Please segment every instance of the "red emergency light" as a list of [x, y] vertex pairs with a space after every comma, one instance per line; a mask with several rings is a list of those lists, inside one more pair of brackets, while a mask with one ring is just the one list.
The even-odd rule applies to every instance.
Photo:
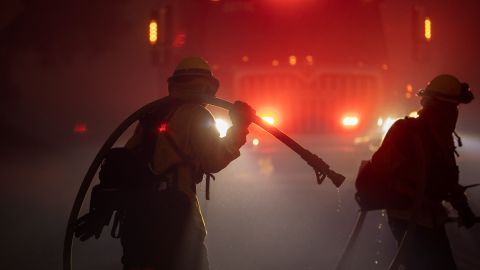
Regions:
[[166, 122], [161, 122], [158, 128], [157, 127], [157, 131], [160, 133], [164, 133], [167, 132], [168, 128], [168, 123]]
[[311, 4], [316, 2], [316, 0], [268, 0], [265, 2], [269, 2], [270, 5], [274, 7], [286, 7], [299, 6], [301, 7], [307, 5], [307, 4]]
[[82, 134], [86, 133], [88, 129], [87, 130], [87, 125], [84, 123], [77, 123], [74, 125], [73, 132], [77, 134]]
[[257, 114], [258, 114], [263, 121], [271, 125], [278, 125], [278, 124], [280, 121], [280, 115], [278, 110], [271, 106], [268, 105], [264, 106], [257, 106], [260, 107]]
[[172, 43], [172, 47], [175, 48], [180, 48], [184, 46], [186, 42], [187, 37], [186, 33], [182, 32], [176, 34]]
[[270, 124], [270, 125], [274, 125], [275, 123], [276, 122], [274, 117], [272, 116], [262, 116], [262, 118], [261, 116], [262, 120]]

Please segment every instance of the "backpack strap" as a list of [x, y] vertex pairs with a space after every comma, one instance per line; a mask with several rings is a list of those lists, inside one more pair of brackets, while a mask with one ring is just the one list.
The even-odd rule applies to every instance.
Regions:
[[205, 174], [206, 188], [205, 192], [206, 198], [206, 200], [210, 200], [210, 180], [215, 180], [215, 176], [211, 173], [203, 173]]
[[[194, 159], [185, 153], [177, 144], [172, 136], [168, 131], [168, 122], [173, 116], [176, 111], [180, 106], [178, 106], [170, 111], [170, 113], [164, 118], [160, 124], [159, 130], [165, 137], [170, 146], [172, 147], [176, 154], [180, 157], [182, 161], [181, 165], [185, 165], [195, 172], [198, 169], [196, 169], [193, 161]], [[206, 200], [210, 200], [210, 181], [215, 180], [215, 176], [213, 174], [205, 172], [199, 172], [202, 176], [199, 182], [205, 177], [206, 185], [205, 196], [206, 194]], [[178, 166], [179, 164], [173, 165]], [[152, 157], [153, 159], [153, 152]]]
[[[193, 158], [192, 158], [183, 152], [180, 148], [176, 143], [172, 137], [168, 132], [167, 133], [166, 131], [164, 135], [170, 145], [181, 159], [182, 159], [182, 163], [185, 164], [193, 170], [196, 170], [193, 162]], [[205, 194], [206, 198], [206, 200], [210, 200], [210, 182], [211, 180], [215, 180], [215, 176], [211, 173], [203, 172], [200, 173], [205, 176], [206, 186]], [[203, 180], [203, 175], [202, 178]]]

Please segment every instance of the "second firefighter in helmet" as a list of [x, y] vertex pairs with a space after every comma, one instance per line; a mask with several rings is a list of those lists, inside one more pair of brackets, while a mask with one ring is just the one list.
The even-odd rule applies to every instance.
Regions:
[[[208, 269], [208, 262], [204, 240], [206, 233], [205, 225], [197, 198], [196, 185], [201, 182], [204, 175], [220, 171], [240, 155], [239, 148], [245, 143], [249, 125], [255, 112], [249, 105], [237, 101], [230, 112], [232, 124], [225, 137], [220, 138], [212, 115], [202, 103], [191, 98], [197, 95], [215, 95], [220, 84], [212, 74], [208, 63], [200, 57], [187, 57], [180, 62], [168, 81], [169, 96], [175, 98], [171, 106], [152, 113], [140, 122], [134, 135], [128, 142], [126, 147], [147, 153], [152, 172], [163, 178], [161, 182], [143, 190], [143, 194], [139, 193], [137, 201], [130, 206], [125, 215], [122, 234], [123, 262], [126, 269], [143, 269], [140, 267], [153, 267], [157, 269]], [[158, 129], [150, 128], [158, 125]]]
[[461, 224], [469, 228], [475, 224], [475, 217], [468, 203], [468, 199], [464, 193], [465, 189], [459, 182], [459, 172], [455, 157], [456, 151], [453, 137], [458, 117], [458, 105], [469, 103], [473, 100], [473, 95], [470, 91], [467, 83], [461, 83], [455, 76], [444, 74], [435, 77], [425, 88], [419, 91], [420, 101], [422, 108], [417, 119], [410, 118], [399, 120], [390, 128], [381, 146], [372, 158], [372, 163], [379, 174], [390, 175], [392, 179], [390, 184], [392, 204], [387, 210], [391, 231], [400, 244], [411, 221], [416, 224], [415, 230], [403, 247], [402, 262], [407, 269], [456, 269], [451, 250], [444, 226], [447, 219], [447, 213], [442, 201], [448, 201], [458, 213]]

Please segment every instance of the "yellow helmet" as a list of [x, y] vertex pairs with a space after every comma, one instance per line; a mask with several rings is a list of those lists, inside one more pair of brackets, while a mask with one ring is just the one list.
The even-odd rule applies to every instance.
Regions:
[[199, 70], [205, 72], [209, 72], [211, 75], [211, 69], [208, 63], [204, 59], [200, 57], [191, 56], [183, 59], [180, 62], [176, 67], [175, 72], [182, 72], [192, 70]]
[[465, 104], [470, 102], [475, 98], [470, 90], [468, 84], [460, 82], [457, 78], [451, 75], [447, 74], [443, 74], [437, 76], [429, 82], [425, 88], [420, 90], [417, 95], [421, 97], [428, 97], [451, 103], [463, 103]]
[[169, 86], [178, 83], [187, 82], [193, 79], [198, 78], [203, 78], [208, 79], [204, 81], [208, 84], [208, 89], [207, 94], [215, 95], [216, 92], [219, 86], [219, 82], [213, 75], [211, 71], [210, 65], [201, 57], [192, 56], [182, 59], [176, 67], [171, 77], [168, 78]]

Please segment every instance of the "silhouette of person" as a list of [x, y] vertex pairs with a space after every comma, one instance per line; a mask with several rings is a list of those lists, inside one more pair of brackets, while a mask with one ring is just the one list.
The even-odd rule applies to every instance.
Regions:
[[225, 137], [221, 138], [215, 126], [215, 120], [202, 102], [192, 97], [203, 95], [215, 96], [220, 83], [212, 74], [210, 67], [206, 61], [199, 57], [187, 57], [180, 62], [168, 81], [169, 96], [173, 99], [168, 105], [148, 113], [140, 119], [133, 136], [128, 141], [124, 148], [110, 151], [111, 157], [107, 155], [99, 174], [100, 184], [94, 187], [89, 213], [78, 220], [75, 233], [83, 241], [94, 235], [98, 238], [103, 227], [109, 224], [113, 211], [118, 210], [113, 224], [119, 224], [119, 235], [123, 249], [122, 262], [125, 270], [154, 270], [158, 269], [181, 270], [209, 270], [207, 251], [204, 242], [206, 231], [205, 224], [196, 194], [196, 185], [202, 181], [205, 175], [209, 178], [211, 174], [220, 171], [232, 161], [240, 156], [239, 148], [245, 144], [249, 126], [255, 114], [254, 110], [245, 103], [236, 101], [229, 113], [232, 123]]
[[[373, 155], [372, 159], [379, 171], [392, 173], [397, 176], [392, 184], [392, 189], [402, 205], [387, 210], [390, 228], [399, 244], [407, 230], [412, 213], [416, 211], [415, 221], [416, 225], [414, 232], [406, 243], [401, 262], [408, 270], [415, 269], [456, 269], [449, 242], [444, 227], [448, 214], [443, 204], [444, 200], [449, 202], [458, 213], [461, 225], [470, 228], [475, 224], [475, 217], [468, 203], [464, 187], [459, 184], [459, 172], [455, 157], [456, 151], [453, 136], [458, 116], [458, 105], [468, 103], [474, 99], [467, 83], [461, 83], [455, 76], [444, 74], [436, 77], [423, 89], [418, 94], [421, 98], [422, 109], [418, 112], [419, 117], [415, 119], [405, 119], [399, 120], [391, 127], [378, 151]], [[415, 143], [416, 137], [421, 143], [419, 152]], [[423, 182], [425, 186], [423, 194], [418, 192]], [[420, 204], [415, 205], [415, 200], [422, 196]]]

